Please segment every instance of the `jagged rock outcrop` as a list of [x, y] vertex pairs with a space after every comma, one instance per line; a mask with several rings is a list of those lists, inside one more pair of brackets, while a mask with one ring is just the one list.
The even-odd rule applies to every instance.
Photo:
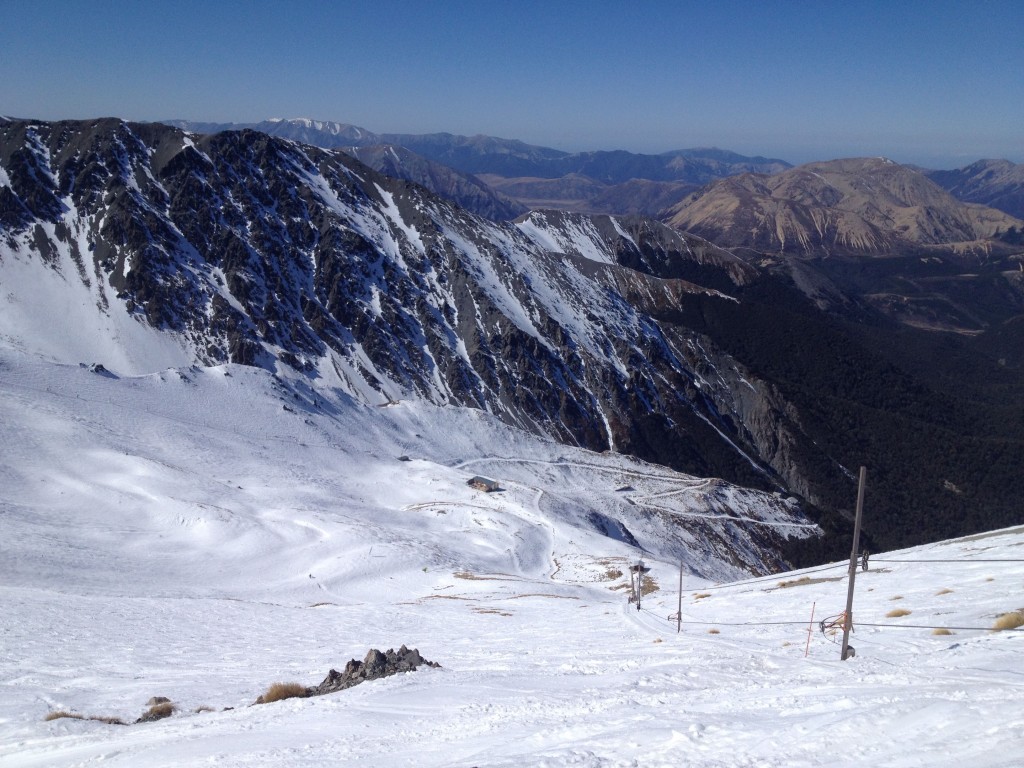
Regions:
[[318, 696], [344, 690], [367, 681], [402, 673], [414, 671], [422, 666], [440, 668], [440, 664], [424, 659], [417, 649], [409, 649], [403, 644], [397, 651], [390, 649], [383, 651], [371, 649], [362, 662], [354, 659], [350, 660], [341, 672], [331, 669], [325, 679], [318, 685], [308, 689], [308, 696]]

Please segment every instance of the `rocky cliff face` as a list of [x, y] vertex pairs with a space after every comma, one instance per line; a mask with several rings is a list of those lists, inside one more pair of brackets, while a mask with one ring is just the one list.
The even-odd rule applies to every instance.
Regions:
[[[949, 398], [931, 385], [983, 367], [948, 370], [928, 361], [911, 370], [918, 337], [893, 344], [893, 353], [808, 302], [789, 278], [758, 268], [707, 242], [643, 218], [536, 212], [512, 224], [487, 221], [409, 181], [383, 176], [349, 156], [246, 130], [197, 137], [167, 126], [103, 120], [53, 123], [0, 121], [0, 331], [6, 339], [68, 362], [99, 362], [131, 374], [174, 364], [233, 362], [296, 373], [313, 386], [374, 406], [405, 398], [489, 411], [506, 422], [569, 444], [628, 453], [685, 471], [764, 489], [795, 492], [833, 512], [850, 508], [856, 463], [876, 460], [878, 483], [898, 494], [909, 488], [922, 513], [962, 522], [973, 508], [993, 509], [1002, 523], [1009, 506], [1004, 479], [964, 496], [944, 497], [945, 479], [962, 488], [971, 467], [996, 466], [1020, 441], [1012, 414], [974, 408], [979, 399]], [[955, 463], [936, 461], [929, 451], [950, 434], [965, 438]], [[867, 311], [826, 280], [818, 287], [836, 307], [846, 300], [857, 311]], [[986, 370], [976, 381], [1012, 392], [1018, 383]], [[896, 520], [905, 511], [893, 506], [877, 519]], [[893, 543], [913, 543], [913, 534], [901, 533]], [[957, 351], [974, 367], [975, 351]], [[999, 351], [1012, 333], [991, 340]], [[916, 530], [890, 521], [888, 530]]]
[[[467, 212], [413, 184], [378, 174], [350, 157], [247, 131], [195, 137], [165, 126], [106, 121], [2, 124], [1, 190], [4, 262], [33, 260], [78, 285], [100, 314], [124, 310], [134, 322], [177, 337], [197, 363], [235, 362], [272, 368], [283, 364], [372, 404], [408, 397], [489, 410], [513, 424], [588, 448], [627, 450], [708, 474], [726, 474], [721, 458], [729, 454], [741, 481], [772, 487], [782, 482], [748, 435], [728, 382], [707, 377], [713, 360], [699, 341], [674, 328], [669, 334], [642, 306], [676, 305], [697, 294], [717, 294], [750, 278], [753, 270], [721, 250], [644, 221], [575, 216], [525, 227], [496, 224]], [[563, 242], [559, 248], [542, 247], [545, 238]]]

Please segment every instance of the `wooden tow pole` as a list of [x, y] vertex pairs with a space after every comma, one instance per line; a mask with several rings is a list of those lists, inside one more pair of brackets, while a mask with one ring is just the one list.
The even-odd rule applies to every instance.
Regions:
[[677, 634], [681, 632], [681, 612], [682, 596], [683, 574], [683, 562], [682, 559], [680, 563], [679, 582], [679, 592], [677, 618]]
[[849, 637], [852, 626], [852, 614], [855, 578], [857, 567], [860, 534], [866, 478], [866, 468], [861, 465], [859, 473], [858, 492], [854, 528], [853, 540], [848, 573], [848, 593], [844, 621], [841, 660], [846, 660], [854, 655], [854, 649], [849, 646]]

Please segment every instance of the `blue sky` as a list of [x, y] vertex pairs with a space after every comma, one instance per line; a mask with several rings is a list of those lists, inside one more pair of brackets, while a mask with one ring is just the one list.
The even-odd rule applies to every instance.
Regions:
[[352, 123], [377, 132], [490, 134], [568, 150], [611, 149], [651, 152], [698, 146], [714, 146], [801, 162], [845, 156], [879, 155], [936, 167], [955, 167], [985, 156], [1024, 161], [1024, 0], [1005, 2], [857, 2], [601, 2], [505, 2], [501, 0], [413, 2], [154, 2], [119, 0], [64, 2], [4, 0], [0, 38], [0, 114], [50, 119], [113, 115], [135, 120], [182, 119], [252, 122], [270, 117], [307, 117]]

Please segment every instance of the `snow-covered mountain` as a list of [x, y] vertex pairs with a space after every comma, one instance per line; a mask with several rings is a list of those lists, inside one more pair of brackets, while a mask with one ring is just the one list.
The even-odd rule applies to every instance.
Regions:
[[[641, 253], [633, 237], [606, 218], [603, 235], [578, 216], [573, 253], [550, 253], [538, 229], [496, 224], [470, 214], [408, 182], [378, 175], [341, 152], [327, 152], [251, 132], [217, 134], [199, 139], [160, 125], [132, 125], [112, 120], [86, 123], [2, 125], [2, 269], [22, 290], [9, 292], [0, 311], [14, 338], [44, 328], [36, 337], [41, 348], [65, 362], [79, 362], [97, 338], [113, 339], [105, 365], [126, 373], [150, 372], [154, 365], [242, 363], [273, 369], [281, 363], [373, 405], [414, 397], [430, 402], [482, 408], [515, 425], [594, 449], [612, 448], [649, 455], [684, 446], [695, 467], [717, 475], [715, 453], [728, 453], [750, 469], [745, 475], [771, 487], [779, 473], [761, 457], [742, 424], [756, 384], [725, 356], [707, 354], [696, 337], [661, 326], [629, 299], [641, 295], [648, 304], [684, 302], [689, 294], [714, 294], [750, 273], [706, 244], [693, 249], [678, 235], [675, 250]], [[610, 236], [644, 272], [620, 266], [625, 255], [594, 256]], [[689, 265], [712, 280], [704, 285], [681, 279]], [[52, 325], [53, 304], [68, 306], [68, 323]]]
[[[930, 367], [923, 378], [895, 345], [881, 349], [816, 307], [789, 283], [703, 241], [643, 218], [536, 212], [514, 224], [489, 222], [410, 182], [379, 175], [350, 156], [251, 131], [196, 136], [159, 124], [132, 124], [111, 120], [54, 123], [0, 122], [0, 332], [7, 343], [66, 364], [99, 363], [119, 375], [141, 375], [171, 367], [241, 364], [302, 378], [311, 389], [373, 407], [407, 401], [482, 410], [511, 425], [571, 446], [622, 453], [688, 473], [803, 498], [833, 517], [828, 530], [839, 537], [854, 494], [852, 467], [869, 462], [881, 499], [866, 532], [892, 544], [934, 539], [936, 531], [970, 532], [1016, 520], [1015, 416], [981, 409], [980, 398], [952, 397]], [[978, 378], [1013, 392], [1012, 373], [964, 352]], [[916, 337], [904, 347], [919, 355], [929, 348]], [[955, 455], [934, 448], [957, 442]], [[971, 383], [960, 370], [962, 391]]]

